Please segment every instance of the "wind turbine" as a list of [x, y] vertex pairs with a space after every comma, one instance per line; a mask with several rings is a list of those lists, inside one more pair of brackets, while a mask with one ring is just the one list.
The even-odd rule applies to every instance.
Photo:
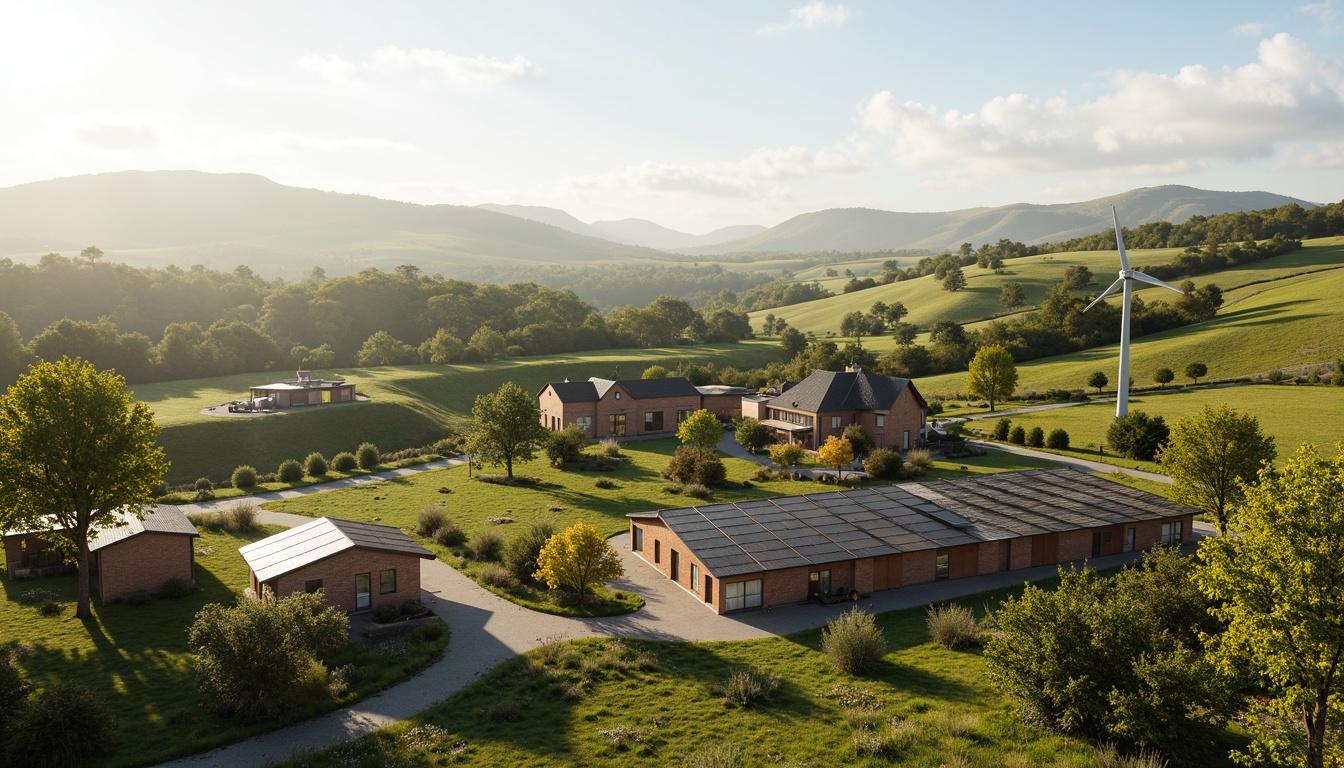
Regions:
[[1123, 301], [1116, 414], [1117, 418], [1128, 415], [1129, 359], [1131, 300], [1134, 279], [1184, 294], [1183, 290], [1141, 272], [1129, 268], [1121, 230], [1115, 206], [1111, 206], [1121, 266], [1118, 279], [1092, 301], [1083, 311], [1085, 312], [1117, 291], [1123, 290]]

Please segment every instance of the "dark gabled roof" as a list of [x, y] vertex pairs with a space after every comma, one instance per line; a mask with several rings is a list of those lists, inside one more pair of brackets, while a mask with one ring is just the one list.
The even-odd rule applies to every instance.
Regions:
[[551, 382], [546, 385], [552, 388], [561, 402], [584, 402], [597, 401], [600, 397], [592, 381], [576, 382], [565, 381], [563, 382]]
[[629, 518], [661, 518], [713, 575], [722, 577], [886, 555], [1188, 515], [1199, 512], [1158, 496], [1068, 468], [1050, 468], [900, 485], [630, 514]]
[[921, 406], [925, 404], [910, 379], [886, 376], [860, 370], [851, 372], [816, 371], [799, 383], [771, 401], [771, 405], [815, 413], [856, 410], [871, 411], [888, 411], [908, 386]]
[[432, 560], [435, 556], [399, 529], [384, 525], [324, 517], [247, 545], [238, 550], [259, 581], [267, 581], [350, 549], [359, 548], [403, 554]]

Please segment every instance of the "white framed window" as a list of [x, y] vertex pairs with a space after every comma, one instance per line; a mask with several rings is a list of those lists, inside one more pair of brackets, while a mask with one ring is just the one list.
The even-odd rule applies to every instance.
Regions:
[[875, 417], [875, 426], [880, 429], [885, 427], [885, 415], [881, 414], [877, 414]]
[[831, 416], [831, 429], [839, 429], [842, 425], [842, 417], [838, 416]]
[[693, 590], [699, 590], [699, 569], [697, 564], [693, 563], [690, 566], [690, 588]]
[[740, 582], [725, 583], [725, 611], [731, 611], [762, 606], [762, 587], [763, 583], [761, 579], [757, 579]]
[[1163, 523], [1161, 527], [1161, 532], [1160, 541], [1162, 545], [1179, 546], [1183, 541], [1183, 521], [1176, 521], [1178, 522]]
[[614, 399], [619, 400], [621, 399], [622, 395], [622, 393], [618, 391], [614, 395]]
[[591, 435], [592, 427], [592, 416], [580, 416], [575, 418], [573, 423], [577, 425], [587, 433]]
[[935, 579], [947, 579], [950, 575], [950, 568], [949, 555], [945, 554], [938, 554], [936, 560]]

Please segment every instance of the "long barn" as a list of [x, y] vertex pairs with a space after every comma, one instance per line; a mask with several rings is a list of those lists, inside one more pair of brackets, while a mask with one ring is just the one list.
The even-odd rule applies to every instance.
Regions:
[[818, 594], [868, 593], [914, 584], [1052, 564], [1148, 548], [1156, 544], [1179, 545], [1190, 541], [1194, 510], [1153, 494], [1068, 468], [1052, 468], [629, 514], [632, 550], [717, 613], [802, 602]]

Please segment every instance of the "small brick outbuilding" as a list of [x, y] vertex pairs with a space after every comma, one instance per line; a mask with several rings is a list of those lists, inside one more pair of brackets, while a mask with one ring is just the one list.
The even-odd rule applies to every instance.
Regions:
[[[92, 586], [96, 589], [102, 602], [111, 602], [134, 592], [158, 592], [172, 579], [194, 582], [194, 540], [200, 534], [178, 507], [165, 505], [144, 510], [144, 518], [118, 511], [115, 525], [91, 531], [89, 542]], [[5, 534], [6, 568], [10, 576], [34, 576], [65, 572], [75, 567], [64, 563], [64, 554], [52, 547], [42, 532], [13, 531]]]
[[420, 559], [434, 559], [434, 555], [396, 527], [325, 517], [242, 547], [239, 551], [251, 570], [250, 580], [253, 593], [260, 594], [263, 585], [279, 596], [321, 590], [328, 605], [349, 613], [375, 609], [384, 604], [399, 605], [407, 601], [420, 599]]
[[1156, 544], [1179, 545], [1189, 542], [1195, 511], [1156, 495], [1067, 468], [1052, 468], [630, 514], [632, 551], [717, 613], [802, 602], [818, 594], [862, 594], [914, 584], [1045, 565], [1149, 548]]

